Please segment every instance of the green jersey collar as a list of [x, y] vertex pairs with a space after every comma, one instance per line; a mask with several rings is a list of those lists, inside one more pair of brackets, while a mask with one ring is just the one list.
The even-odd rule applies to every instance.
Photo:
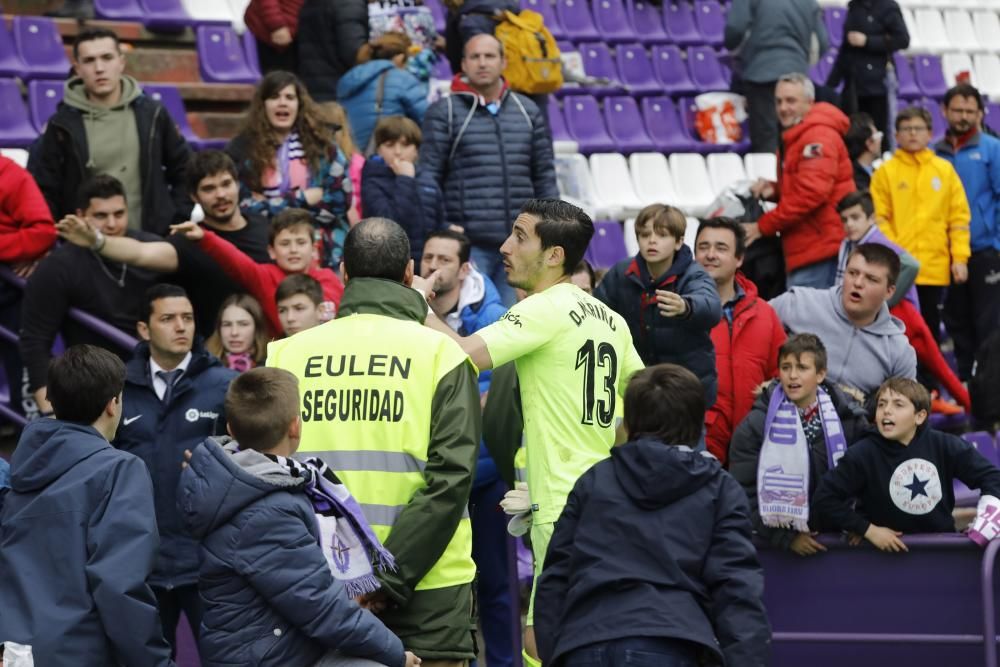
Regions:
[[429, 308], [419, 292], [392, 280], [377, 278], [352, 278], [347, 281], [338, 312], [337, 318], [357, 314], [376, 314], [403, 320], [415, 321], [424, 323]]

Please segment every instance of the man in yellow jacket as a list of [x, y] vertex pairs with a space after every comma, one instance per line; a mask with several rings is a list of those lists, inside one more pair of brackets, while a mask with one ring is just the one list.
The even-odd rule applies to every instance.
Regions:
[[880, 227], [885, 234], [917, 259], [921, 267], [916, 280], [921, 313], [935, 337], [939, 336], [940, 320], [938, 306], [947, 285], [967, 282], [967, 263], [970, 256], [970, 210], [961, 180], [950, 163], [939, 157], [928, 147], [932, 137], [932, 121], [929, 112], [921, 108], [911, 107], [900, 111], [895, 122], [897, 149], [893, 156], [874, 173], [871, 183], [871, 193]]

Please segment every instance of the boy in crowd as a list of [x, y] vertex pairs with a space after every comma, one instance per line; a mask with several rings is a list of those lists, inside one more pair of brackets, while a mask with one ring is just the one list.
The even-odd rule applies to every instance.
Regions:
[[227, 427], [234, 439], [208, 439], [187, 456], [190, 461], [181, 475], [179, 507], [189, 531], [203, 541], [200, 583], [205, 613], [199, 645], [203, 661], [261, 665], [344, 665], [347, 658], [365, 658], [390, 667], [411, 667], [420, 663], [377, 618], [350, 599], [342, 582], [334, 577], [322, 550], [312, 498], [318, 486], [310, 468], [293, 462], [301, 434], [298, 382], [290, 372], [273, 368], [255, 368], [234, 379], [226, 395]]
[[914, 284], [921, 264], [909, 253], [895, 243], [889, 240], [876, 224], [874, 204], [871, 195], [868, 191], [855, 191], [842, 198], [836, 206], [844, 227], [846, 237], [841, 243], [838, 255], [837, 265], [836, 284], [843, 283], [848, 258], [855, 247], [865, 243], [876, 243], [887, 247], [896, 252], [900, 259], [900, 270], [894, 294], [887, 299], [887, 305], [891, 308], [905, 298], [919, 308], [919, 302]]
[[318, 281], [306, 274], [294, 274], [288, 276], [279, 284], [275, 293], [275, 301], [283, 335], [287, 337], [319, 325], [323, 322], [332, 319], [332, 315], [324, 312], [324, 297], [322, 287]]
[[623, 260], [610, 270], [594, 291], [594, 296], [623, 316], [627, 323], [636, 349], [647, 366], [665, 362], [676, 363], [696, 373], [704, 386], [707, 405], [712, 405], [716, 397], [717, 380], [714, 349], [710, 333], [722, 316], [720, 299], [714, 282], [705, 269], [695, 262], [691, 250], [684, 243], [686, 218], [680, 210], [666, 205], [654, 204], [642, 209], [636, 219], [635, 228], [640, 250], [636, 257]]
[[164, 640], [156, 599], [147, 582], [155, 563], [158, 541], [151, 477], [140, 459], [110, 447], [122, 417], [126, 368], [113, 353], [88, 345], [76, 345], [49, 364], [47, 394], [56, 418], [31, 421], [25, 428], [12, 459], [12, 488], [0, 497], [0, 647], [5, 640], [31, 646], [35, 665], [51, 667], [124, 664], [173, 667], [168, 643]]
[[926, 424], [931, 398], [926, 388], [912, 380], [894, 377], [885, 381], [877, 391], [876, 422], [878, 432], [859, 441], [823, 479], [813, 501], [814, 510], [837, 529], [853, 533], [855, 543], [863, 537], [882, 551], [907, 551], [901, 535], [905, 533], [955, 532], [953, 479], [959, 479], [970, 488], [982, 490], [977, 520], [969, 537], [981, 544], [996, 535], [996, 526], [987, 531], [985, 522], [1000, 506], [1000, 473], [975, 447], [957, 436], [936, 431]]
[[325, 309], [334, 315], [344, 288], [339, 278], [333, 270], [326, 268], [312, 268], [316, 260], [316, 248], [313, 242], [314, 227], [311, 215], [303, 209], [285, 209], [272, 220], [269, 239], [268, 252], [274, 264], [257, 263], [228, 241], [190, 221], [171, 227], [172, 233], [179, 234], [194, 242], [260, 302], [273, 332], [281, 332], [282, 328], [275, 300], [275, 290], [284, 278], [292, 274], [306, 274], [318, 281], [323, 288]]
[[421, 260], [424, 242], [430, 233], [443, 227], [444, 214], [442, 193], [436, 181], [417, 172], [416, 166], [422, 135], [420, 127], [412, 120], [403, 116], [388, 116], [379, 120], [374, 130], [376, 154], [366, 159], [362, 174], [362, 216], [367, 217], [384, 217], [398, 222], [406, 231], [410, 241], [412, 257], [418, 265]]
[[630, 441], [612, 449], [611, 457], [594, 465], [576, 482], [555, 528], [538, 583], [535, 624], [539, 655], [544, 664], [627, 665], [630, 652], [641, 651], [650, 665], [723, 663], [748, 667], [767, 665], [770, 630], [762, 601], [764, 579], [751, 538], [746, 499], [739, 486], [711, 454], [694, 452], [704, 425], [705, 393], [697, 377], [679, 365], [663, 364], [637, 372], [626, 387], [623, 421]]
[[809, 501], [826, 471], [834, 467], [849, 445], [867, 434], [869, 428], [863, 409], [835, 385], [826, 381], [827, 360], [826, 349], [818, 337], [812, 334], [796, 334], [788, 339], [779, 350], [779, 381], [763, 388], [751, 411], [736, 430], [730, 448], [730, 472], [743, 487], [750, 502], [751, 519], [756, 533], [773, 545], [806, 557], [826, 549], [810, 533], [822, 528], [810, 511]]

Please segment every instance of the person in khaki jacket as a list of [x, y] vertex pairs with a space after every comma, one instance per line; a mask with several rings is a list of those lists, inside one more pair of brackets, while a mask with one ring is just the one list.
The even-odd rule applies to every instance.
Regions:
[[970, 210], [962, 183], [951, 164], [938, 156], [929, 147], [932, 134], [932, 121], [929, 112], [921, 108], [911, 107], [900, 111], [895, 122], [897, 149], [892, 158], [883, 164], [872, 176], [871, 192], [879, 225], [888, 238], [902, 247], [917, 259], [921, 266], [916, 282], [922, 316], [935, 337], [939, 336], [940, 320], [938, 305], [947, 286], [966, 282], [968, 276], [967, 263], [970, 256]]

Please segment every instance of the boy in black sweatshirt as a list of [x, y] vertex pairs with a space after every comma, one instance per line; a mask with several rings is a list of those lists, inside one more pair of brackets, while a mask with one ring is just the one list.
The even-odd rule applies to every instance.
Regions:
[[[1000, 507], [1000, 470], [994, 466], [969, 443], [956, 436], [936, 431], [926, 425], [930, 404], [929, 392], [914, 380], [890, 377], [877, 391], [876, 424], [879, 431], [849, 448], [837, 467], [828, 472], [816, 493], [811, 506], [832, 525], [866, 539], [883, 551], [906, 551], [907, 547], [900, 538], [903, 533], [955, 532], [952, 514], [954, 506], [953, 480], [957, 478], [970, 488], [982, 490], [977, 519], [968, 536], [982, 545], [996, 534], [983, 528]], [[858, 501], [859, 510], [854, 509], [854, 500]]]

